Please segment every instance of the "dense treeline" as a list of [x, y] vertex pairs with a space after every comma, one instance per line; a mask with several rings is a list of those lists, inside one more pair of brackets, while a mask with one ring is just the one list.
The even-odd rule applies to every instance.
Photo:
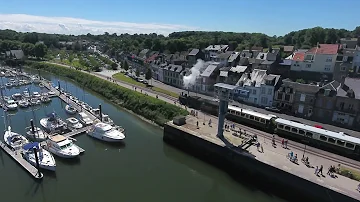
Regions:
[[42, 62], [28, 61], [27, 60], [27, 64], [30, 68], [39, 69], [53, 73], [57, 75], [66, 77], [71, 79], [79, 84], [88, 88], [110, 100], [115, 103], [140, 115], [149, 120], [154, 121], [157, 125], [162, 125], [176, 116], [181, 115], [187, 115], [188, 112], [176, 106], [138, 92], [133, 91], [108, 81], [83, 72], [77, 70], [71, 69], [58, 65], [50, 64]]
[[[77, 36], [69, 35], [50, 34], [38, 33], [21, 33], [9, 30], [4, 30], [0, 31], [0, 51], [16, 46], [23, 46], [31, 44], [35, 45], [37, 41], [43, 41], [48, 48], [61, 48], [59, 41], [71, 42], [85, 40], [92, 42], [99, 42], [103, 44], [103, 50], [111, 55], [121, 51], [138, 52], [145, 48], [163, 52], [176, 52], [187, 51], [192, 48], [204, 48], [211, 44], [229, 44], [232, 49], [239, 50], [245, 49], [254, 46], [261, 46], [265, 48], [274, 46], [293, 45], [297, 48], [308, 48], [317, 44], [317, 42], [322, 43], [336, 43], [340, 38], [349, 37], [356, 37], [360, 36], [360, 26], [351, 31], [343, 29], [322, 28], [318, 27], [291, 32], [283, 36], [269, 36], [259, 33], [245, 33], [223, 32], [207, 32], [197, 31], [175, 32], [166, 37], [162, 35], [152, 34], [133, 34], [135, 35], [123, 34], [119, 35], [115, 34], [110, 34], [106, 32], [102, 35], [92, 35], [90, 34]], [[79, 44], [74, 42], [73, 49], [79, 49]]]

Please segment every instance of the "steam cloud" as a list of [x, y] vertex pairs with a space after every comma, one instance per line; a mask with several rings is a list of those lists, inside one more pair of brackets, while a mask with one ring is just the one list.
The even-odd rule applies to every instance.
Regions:
[[184, 87], [187, 88], [190, 86], [194, 85], [196, 83], [196, 79], [200, 74], [200, 70], [205, 68], [207, 63], [200, 59], [198, 59], [196, 64], [190, 69], [191, 73], [190, 75], [186, 76], [183, 77], [183, 79]]

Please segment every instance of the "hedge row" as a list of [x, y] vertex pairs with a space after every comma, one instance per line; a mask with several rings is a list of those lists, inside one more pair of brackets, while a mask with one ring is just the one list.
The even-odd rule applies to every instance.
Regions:
[[53, 74], [69, 78], [77, 83], [86, 87], [103, 96], [118, 105], [132, 111], [137, 114], [147, 119], [152, 121], [161, 126], [168, 121], [179, 115], [186, 115], [189, 113], [187, 111], [176, 106], [163, 101], [153, 97], [147, 96], [143, 94], [123, 87], [108, 81], [89, 74], [83, 72], [58, 65], [41, 62], [28, 61], [26, 64], [31, 68], [38, 69], [53, 73]]

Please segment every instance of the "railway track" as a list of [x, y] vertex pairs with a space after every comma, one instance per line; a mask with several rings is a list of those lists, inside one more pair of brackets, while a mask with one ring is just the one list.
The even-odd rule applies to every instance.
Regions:
[[[289, 147], [302, 151], [304, 151], [305, 149], [305, 153], [308, 153], [318, 157], [322, 158], [335, 162], [336, 164], [340, 164], [351, 168], [360, 170], [360, 162], [335, 154], [306, 145], [306, 149], [305, 148], [305, 144], [290, 141], [288, 144]], [[257, 135], [259, 140], [259, 136], [264, 138], [270, 142], [272, 141], [272, 136], [277, 134], [271, 134], [251, 127], [235, 122], [227, 120], [225, 121], [228, 123], [235, 124], [235, 126], [242, 129]], [[219, 118], [216, 116], [212, 115], [202, 112], [204, 114], [210, 117], [215, 118]], [[281, 140], [277, 139], [275, 139], [276, 144], [279, 145], [281, 144]]]

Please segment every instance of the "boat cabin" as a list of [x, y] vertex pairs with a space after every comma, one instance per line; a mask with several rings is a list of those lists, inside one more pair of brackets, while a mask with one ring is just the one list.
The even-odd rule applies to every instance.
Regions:
[[73, 142], [64, 136], [62, 135], [57, 135], [50, 137], [49, 141], [48, 146], [50, 146], [57, 149], [62, 150], [68, 147], [72, 146]]

